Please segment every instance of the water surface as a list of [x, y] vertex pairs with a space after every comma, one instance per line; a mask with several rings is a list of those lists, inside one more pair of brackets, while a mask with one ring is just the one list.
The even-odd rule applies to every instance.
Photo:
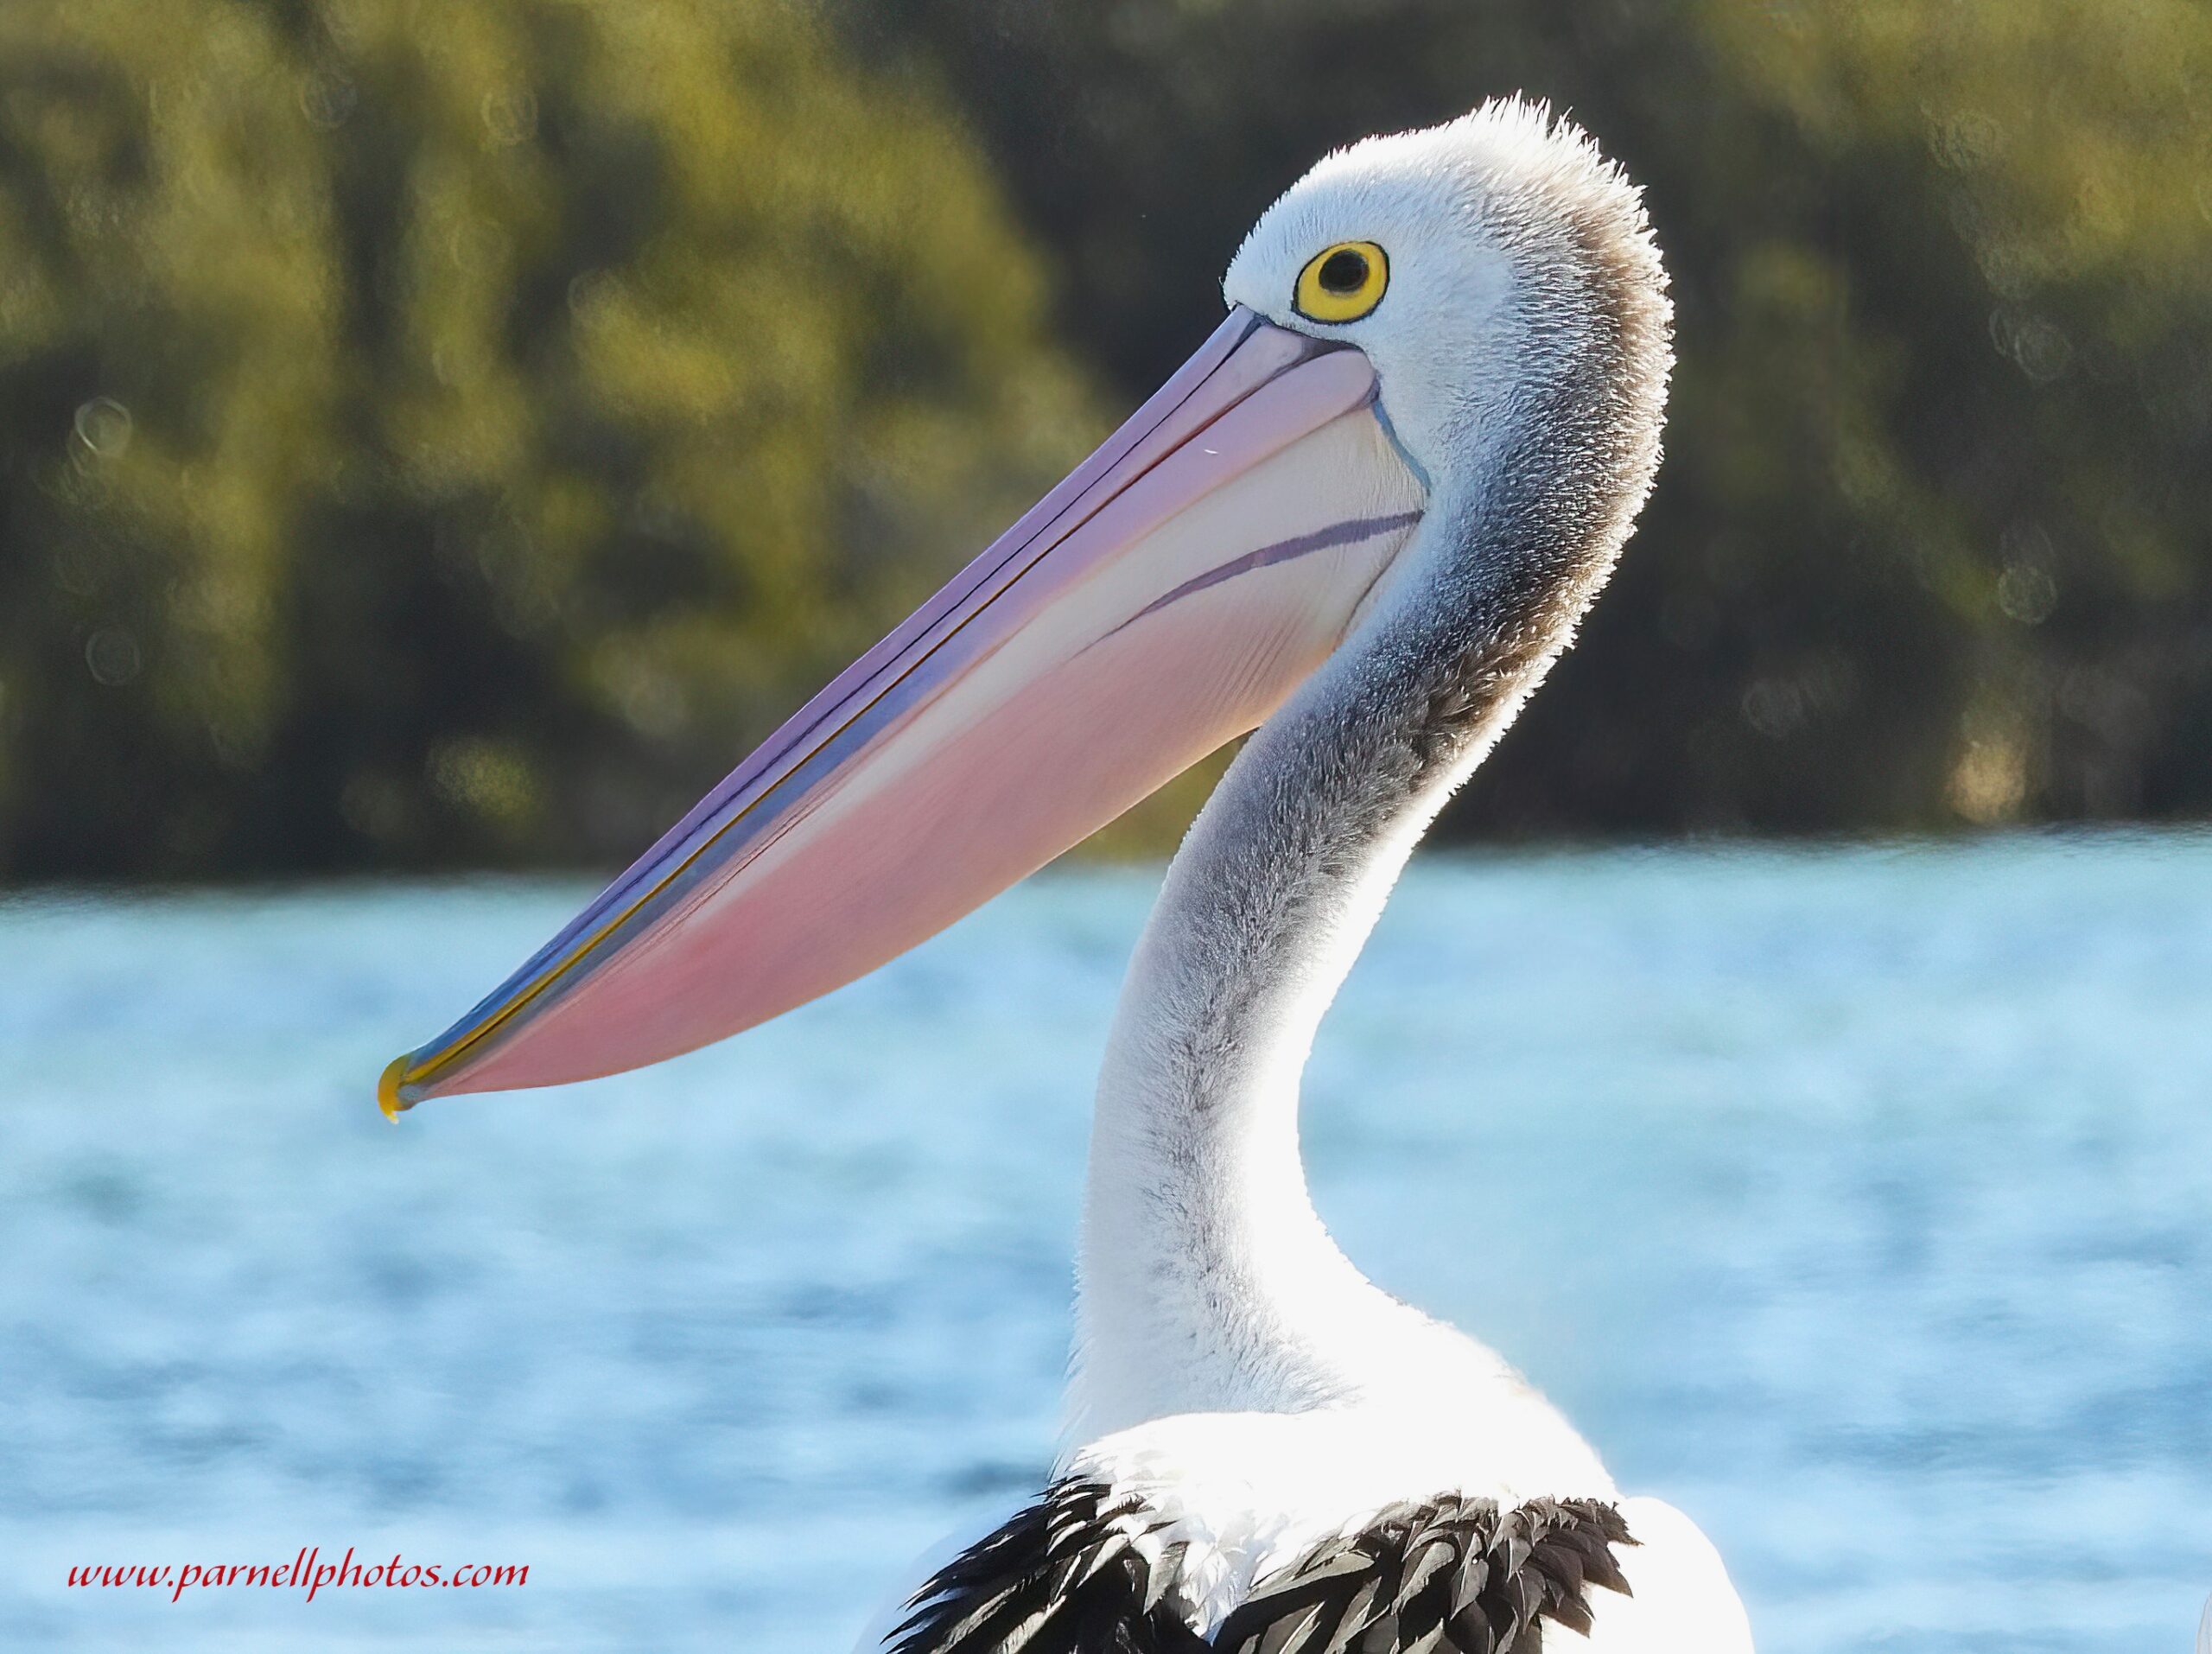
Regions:
[[[273, 893], [19, 898], [0, 917], [0, 1647], [236, 1651], [838, 1651], [907, 1555], [1035, 1482], [1053, 1445], [1088, 1092], [1116, 988], [1157, 874], [1078, 870], [1040, 877], [876, 977], [734, 1042], [649, 1072], [560, 1092], [435, 1104], [390, 1127], [368, 1097], [383, 1060], [450, 1021], [590, 894], [572, 881], [359, 885]], [[2186, 1654], [2212, 1556], [2212, 837], [2119, 835], [1885, 849], [1578, 853], [1426, 862], [1408, 879], [1321, 1037], [1306, 1105], [1316, 1200], [1354, 1258], [1388, 1287], [1497, 1343], [1566, 1406], [1631, 1486], [1687, 1507], [1730, 1558], [1767, 1654], [1916, 1650]], [[526, 1587], [451, 1592], [70, 1591], [68, 1568], [99, 1562], [283, 1562], [304, 1545], [416, 1561], [527, 1562]]]

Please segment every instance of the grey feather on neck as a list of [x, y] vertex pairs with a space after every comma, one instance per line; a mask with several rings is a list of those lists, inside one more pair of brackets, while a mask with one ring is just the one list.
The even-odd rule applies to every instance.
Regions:
[[1330, 1241], [1308, 1199], [1297, 1142], [1298, 1080], [1315, 1030], [1414, 844], [1444, 801], [1480, 761], [1553, 664], [1612, 569], [1655, 472], [1671, 345], [1665, 278], [1637, 193], [1611, 168], [1532, 167], [1526, 176], [1485, 180], [1480, 207], [1514, 274], [1504, 329], [1512, 344], [1510, 383], [1484, 386], [1453, 471], [1437, 475], [1427, 515], [1367, 616], [1330, 661], [1248, 742], [1185, 841], [1133, 964], [1101, 1082], [1080, 1275], [1075, 1419], [1084, 1429], [1109, 1429], [1170, 1412], [1324, 1404], [1374, 1389], [1381, 1353], [1440, 1329], [1370, 1284]]

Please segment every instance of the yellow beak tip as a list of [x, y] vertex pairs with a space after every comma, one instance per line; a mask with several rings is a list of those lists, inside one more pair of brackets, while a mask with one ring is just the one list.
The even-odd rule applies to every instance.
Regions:
[[414, 1107], [414, 1100], [403, 1097], [401, 1085], [410, 1066], [410, 1056], [403, 1055], [395, 1059], [385, 1068], [378, 1082], [377, 1096], [379, 1108], [387, 1119], [396, 1121], [400, 1114]]

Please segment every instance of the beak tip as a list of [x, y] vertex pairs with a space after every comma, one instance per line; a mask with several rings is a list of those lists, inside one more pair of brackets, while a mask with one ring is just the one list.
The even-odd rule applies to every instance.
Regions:
[[377, 1097], [379, 1108], [385, 1118], [396, 1123], [400, 1114], [414, 1107], [418, 1098], [406, 1095], [403, 1090], [403, 1081], [410, 1065], [410, 1053], [394, 1059], [384, 1070], [378, 1085]]

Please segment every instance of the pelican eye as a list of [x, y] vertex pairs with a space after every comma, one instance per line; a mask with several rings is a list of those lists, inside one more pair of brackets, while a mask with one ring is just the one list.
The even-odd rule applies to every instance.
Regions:
[[1382, 249], [1374, 242], [1344, 242], [1327, 248], [1308, 262], [1298, 277], [1294, 296], [1294, 310], [1308, 320], [1326, 323], [1341, 323], [1359, 320], [1372, 312], [1380, 302], [1389, 281], [1388, 259]]

